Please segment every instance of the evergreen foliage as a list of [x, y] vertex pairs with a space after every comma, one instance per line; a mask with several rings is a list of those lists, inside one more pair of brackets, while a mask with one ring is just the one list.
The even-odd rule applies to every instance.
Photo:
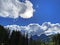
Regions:
[[28, 39], [28, 34], [24, 35], [22, 35], [20, 31], [13, 31], [11, 35], [10, 34], [10, 30], [9, 29], [5, 29], [4, 27], [0, 25], [0, 45], [56, 45], [60, 45], [60, 34], [59, 33], [54, 35], [48, 36], [52, 38], [49, 39], [51, 39], [49, 43], [47, 44], [45, 41], [45, 43], [40, 40], [34, 40], [33, 41], [32, 36]]

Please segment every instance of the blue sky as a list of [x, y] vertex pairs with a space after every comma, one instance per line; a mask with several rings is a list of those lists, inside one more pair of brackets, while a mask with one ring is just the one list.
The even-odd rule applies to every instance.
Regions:
[[28, 19], [22, 18], [20, 17], [16, 19], [10, 18], [8, 18], [0, 17], [0, 25], [10, 25], [14, 24], [19, 25], [27, 25], [31, 23], [36, 23], [41, 24], [45, 22], [58, 23], [60, 23], [60, 0], [29, 0], [32, 2], [33, 6], [34, 10], [35, 8], [34, 16], [32, 18]]

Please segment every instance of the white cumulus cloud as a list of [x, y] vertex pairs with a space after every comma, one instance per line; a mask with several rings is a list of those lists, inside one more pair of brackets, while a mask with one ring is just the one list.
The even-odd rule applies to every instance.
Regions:
[[60, 33], [60, 24], [59, 23], [53, 24], [49, 22], [45, 22], [45, 25], [43, 26], [47, 26], [47, 30], [45, 32], [46, 35], [50, 35]]
[[33, 5], [29, 0], [25, 0], [25, 2], [21, 2], [18, 0], [0, 0], [0, 16], [2, 17], [6, 17], [15, 18], [13, 19], [20, 17], [25, 18], [29, 18], [33, 17], [33, 11], [34, 13]]
[[50, 22], [45, 22], [41, 25], [33, 23], [26, 26], [13, 25], [8, 25], [3, 27], [8, 28], [9, 28], [11, 32], [11, 34], [13, 30], [18, 31], [19, 31], [23, 34], [27, 34], [28, 32], [29, 38], [32, 34], [32, 36], [35, 35], [41, 36], [39, 35], [43, 34], [50, 35], [60, 33], [60, 24], [58, 23], [53, 24]]
[[32, 34], [32, 37], [34, 35], [38, 35], [39, 36], [45, 32], [41, 29], [39, 24], [30, 24], [26, 26], [13, 25], [8, 25], [3, 27], [11, 29], [10, 30], [10, 35], [14, 29], [14, 31], [19, 31], [23, 34], [27, 34], [28, 32], [28, 36], [29, 38]]

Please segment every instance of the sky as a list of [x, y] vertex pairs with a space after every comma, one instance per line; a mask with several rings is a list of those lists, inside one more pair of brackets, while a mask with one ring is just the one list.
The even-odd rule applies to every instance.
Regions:
[[35, 35], [40, 36], [42, 34], [50, 35], [60, 33], [60, 0], [0, 0], [0, 25], [4, 26], [4, 28], [9, 28], [11, 32], [11, 34], [13, 30], [17, 31], [21, 31], [22, 35], [23, 34], [27, 33], [26, 34], [28, 33], [29, 36], [28, 37], [32, 36], [30, 35]]
[[[4, 25], [3, 26], [15, 24], [16, 25], [23, 25], [23, 26], [27, 25], [31, 23], [37, 23], [41, 25], [42, 23], [47, 22], [56, 23], [60, 23], [60, 0], [29, 0], [33, 5], [34, 12], [33, 13], [33, 17], [29, 18], [22, 18], [21, 16], [17, 18], [13, 19], [15, 18], [6, 17], [0, 16], [0, 25]], [[23, 2], [25, 0], [20, 0], [20, 2]], [[1, 9], [0, 8], [0, 10], [1, 10]], [[29, 14], [28, 13], [28, 15], [29, 15]]]

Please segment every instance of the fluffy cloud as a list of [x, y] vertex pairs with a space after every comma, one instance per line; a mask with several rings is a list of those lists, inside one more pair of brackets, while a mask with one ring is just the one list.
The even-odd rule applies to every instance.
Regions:
[[45, 22], [44, 26], [47, 26], [47, 28], [45, 32], [46, 35], [50, 35], [60, 33], [60, 24], [59, 23], [53, 24], [49, 22]]
[[33, 10], [33, 5], [29, 0], [25, 0], [25, 4], [24, 2], [20, 2], [19, 0], [0, 0], [0, 16], [3, 17], [7, 17], [14, 18], [14, 19], [19, 17], [19, 16], [23, 18], [31, 18], [33, 16], [34, 8]]
[[11, 34], [13, 30], [18, 31], [19, 31], [23, 34], [27, 34], [28, 32], [28, 36], [29, 38], [32, 34], [32, 37], [34, 35], [38, 35], [39, 36], [45, 32], [41, 29], [39, 24], [30, 24], [26, 26], [13, 25], [8, 25], [3, 27], [11, 29], [10, 30], [10, 34]]
[[12, 25], [8, 25], [3, 27], [8, 28], [9, 28], [12, 33], [13, 30], [17, 31], [21, 31], [22, 34], [27, 34], [27, 32], [30, 38], [31, 35], [34, 36], [32, 35], [36, 35], [40, 36], [42, 34], [50, 35], [60, 33], [60, 24], [59, 23], [53, 24], [49, 22], [44, 22], [42, 25], [36, 24], [35, 23], [27, 25], [28, 26], [24, 26]]

